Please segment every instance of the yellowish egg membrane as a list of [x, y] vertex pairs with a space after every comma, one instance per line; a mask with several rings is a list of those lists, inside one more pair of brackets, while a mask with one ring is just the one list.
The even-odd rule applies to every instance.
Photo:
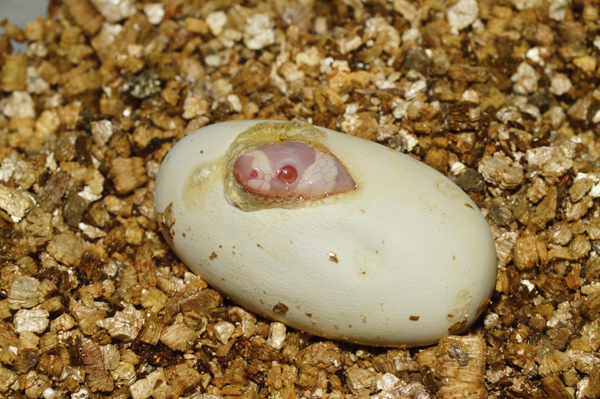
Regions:
[[248, 192], [237, 180], [234, 175], [234, 165], [237, 159], [245, 153], [267, 145], [277, 144], [290, 141], [300, 141], [317, 148], [322, 152], [332, 154], [330, 150], [319, 141], [325, 140], [326, 134], [309, 123], [301, 121], [294, 122], [263, 122], [254, 126], [237, 136], [224, 158], [225, 173], [224, 178], [224, 185], [226, 193], [232, 202], [242, 210], [251, 211], [273, 208], [283, 208], [287, 209], [318, 205], [322, 203], [323, 198], [306, 198], [302, 196], [286, 197], [267, 197]]

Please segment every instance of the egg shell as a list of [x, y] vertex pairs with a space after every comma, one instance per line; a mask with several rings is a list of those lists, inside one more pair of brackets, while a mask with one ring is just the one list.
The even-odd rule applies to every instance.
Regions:
[[373, 142], [322, 128], [326, 135], [322, 142], [345, 166], [358, 185], [355, 190], [328, 197], [317, 204], [293, 209], [276, 208], [244, 212], [230, 201], [224, 190], [224, 157], [235, 137], [261, 121], [233, 121], [207, 126], [188, 135], [176, 144], [165, 157], [156, 180], [154, 199], [166, 237], [177, 256], [194, 272], [203, 277], [211, 286], [253, 312], [315, 335], [369, 345], [392, 346], [421, 346], [436, 343], [442, 336], [463, 331], [471, 325], [483, 310], [493, 291], [497, 266], [495, 246], [488, 224], [475, 204], [462, 190], [440, 173], [413, 158]]

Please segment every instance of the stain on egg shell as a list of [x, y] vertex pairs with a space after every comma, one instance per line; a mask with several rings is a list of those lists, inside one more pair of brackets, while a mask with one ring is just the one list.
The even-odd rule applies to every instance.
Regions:
[[[184, 263], [217, 290], [253, 312], [315, 335], [362, 344], [386, 346], [420, 346], [436, 343], [442, 336], [463, 331], [480, 315], [493, 291], [496, 274], [496, 256], [493, 238], [484, 217], [466, 194], [440, 173], [408, 156], [375, 143], [301, 122], [230, 121], [205, 127], [187, 136], [174, 146], [162, 163], [155, 185], [155, 206], [159, 223], [169, 244]], [[335, 157], [356, 185], [351, 189], [324, 195], [267, 195], [247, 189], [243, 178], [236, 177], [235, 163], [246, 154], [251, 158], [257, 150], [267, 152], [266, 146], [295, 143]]]

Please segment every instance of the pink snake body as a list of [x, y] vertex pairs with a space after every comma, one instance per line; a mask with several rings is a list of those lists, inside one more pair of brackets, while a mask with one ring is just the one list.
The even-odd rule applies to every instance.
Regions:
[[239, 183], [248, 191], [258, 195], [269, 197], [290, 197], [295, 196], [307, 198], [322, 197], [354, 189], [356, 184], [346, 169], [334, 155], [300, 141], [290, 141], [284, 143], [268, 145], [248, 152], [239, 157], [234, 166], [234, 174]]

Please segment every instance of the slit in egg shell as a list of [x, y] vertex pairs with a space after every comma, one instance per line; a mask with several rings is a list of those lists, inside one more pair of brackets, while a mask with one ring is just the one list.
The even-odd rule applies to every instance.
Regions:
[[[224, 181], [225, 191], [232, 202], [241, 209], [248, 211], [272, 208], [296, 208], [304, 206], [315, 206], [321, 199], [356, 189], [357, 185], [344, 164], [325, 146], [320, 142], [325, 136], [323, 132], [306, 122], [297, 121], [288, 123], [274, 122], [262, 122], [236, 137], [229, 149], [224, 162], [225, 174]], [[297, 176], [293, 179], [283, 176], [286, 171]]]

